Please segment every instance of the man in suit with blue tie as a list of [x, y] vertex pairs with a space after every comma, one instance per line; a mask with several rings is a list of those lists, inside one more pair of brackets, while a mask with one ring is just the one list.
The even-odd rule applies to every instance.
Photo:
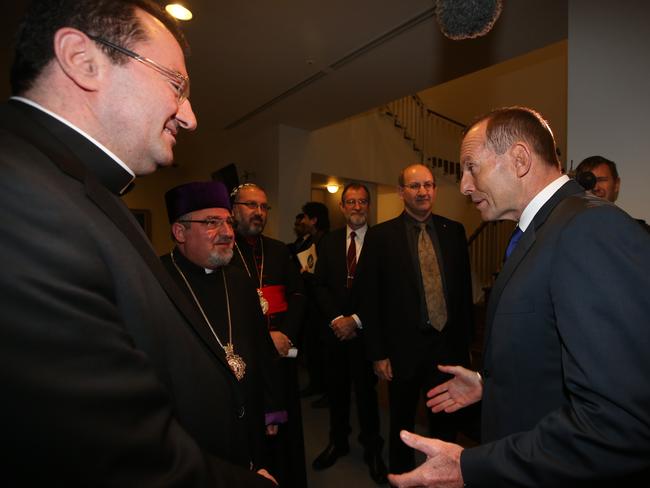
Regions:
[[455, 365], [440, 368], [455, 377], [429, 392], [429, 405], [435, 412], [452, 412], [482, 399], [482, 445], [464, 450], [461, 446], [402, 432], [403, 441], [427, 454], [427, 461], [411, 473], [390, 478], [399, 487], [422, 486], [468, 487], [521, 486], [576, 487], [647, 486], [650, 478], [650, 391], [647, 380], [650, 369], [650, 329], [647, 322], [650, 315], [650, 236], [635, 220], [610, 202], [592, 195], [562, 173], [551, 128], [538, 112], [524, 107], [510, 107], [492, 111], [470, 126], [461, 145], [462, 192], [471, 197], [484, 220], [510, 219], [519, 222], [505, 261], [491, 294], [487, 312], [484, 368], [481, 374]]
[[353, 182], [344, 187], [341, 197], [340, 208], [346, 220], [346, 226], [326, 235], [322, 240], [315, 272], [315, 292], [317, 304], [329, 323], [330, 331], [326, 338], [326, 363], [330, 418], [330, 440], [328, 446], [313, 462], [314, 469], [321, 470], [332, 466], [340, 456], [347, 454], [349, 450], [348, 437], [351, 430], [349, 422], [351, 386], [354, 388], [360, 428], [359, 439], [365, 449], [364, 460], [368, 465], [371, 478], [378, 484], [386, 483], [387, 469], [381, 456], [383, 441], [380, 435], [380, 424], [376, 388], [377, 379], [374, 375], [371, 362], [367, 360], [362, 342], [363, 326], [356, 312], [358, 303], [354, 281], [357, 263], [361, 254], [368, 226], [367, 222], [370, 203], [370, 193], [365, 185]]

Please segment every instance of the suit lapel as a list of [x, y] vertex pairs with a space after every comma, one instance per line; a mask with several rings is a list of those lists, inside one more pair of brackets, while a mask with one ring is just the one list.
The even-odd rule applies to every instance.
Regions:
[[[121, 201], [109, 192], [91, 173], [87, 172], [83, 163], [59, 140], [50, 135], [49, 130], [30, 117], [25, 117], [22, 110], [10, 107], [11, 118], [0, 117], [0, 123], [6, 130], [15, 134], [33, 145], [50, 159], [65, 173], [84, 184], [87, 196], [101, 209], [132, 244], [150, 269], [168, 296], [187, 321], [215, 355], [230, 370], [225, 359], [225, 353], [217, 346], [191, 304], [181, 292], [163, 267], [148, 241]], [[11, 127], [6, 124], [6, 120], [11, 120]]]
[[527, 255], [535, 243], [537, 232], [544, 224], [560, 202], [570, 195], [584, 191], [576, 181], [570, 180], [557, 190], [536, 214], [531, 223], [522, 236], [511, 255], [505, 262], [492, 290], [487, 312], [486, 329], [486, 338], [484, 348], [484, 352], [488, 350], [488, 346], [495, 315], [502, 294], [505, 288], [513, 274]]
[[332, 264], [332, 273], [336, 273], [333, 277], [336, 283], [342, 283], [347, 284], [347, 227], [342, 227], [334, 238], [333, 246], [336, 251], [331, 258], [335, 261]]
[[393, 220], [394, 230], [391, 234], [395, 236], [395, 242], [396, 254], [402, 262], [402, 267], [411, 285], [416, 291], [419, 290], [418, 273], [414, 266], [409, 245], [408, 236], [407, 238], [408, 227], [404, 217], [405, 213], [403, 211], [402, 215]]

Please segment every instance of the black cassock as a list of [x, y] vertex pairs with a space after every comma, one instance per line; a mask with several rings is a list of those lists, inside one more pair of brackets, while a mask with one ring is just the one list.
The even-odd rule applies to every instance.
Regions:
[[[238, 234], [236, 240], [237, 244], [231, 266], [238, 266], [248, 275], [256, 288], [260, 287], [260, 270], [262, 275], [261, 284], [262, 289], [271, 302], [269, 312], [265, 317], [269, 330], [282, 332], [296, 345], [300, 344], [301, 327], [306, 304], [303, 281], [294, 263], [287, 247], [284, 243], [266, 236], [261, 236], [249, 240]], [[280, 362], [281, 375], [285, 386], [285, 400], [289, 417], [287, 424], [280, 427], [280, 431], [276, 438], [267, 439], [267, 451], [277, 475], [280, 486], [289, 486], [293, 488], [307, 487], [305, 463], [304, 441], [299, 391], [296, 358], [283, 358]]]
[[[244, 392], [248, 432], [249, 450], [254, 467], [269, 468], [264, 446], [265, 428], [265, 413], [276, 412], [284, 409], [283, 398], [283, 387], [279, 377], [279, 357], [276, 352], [259, 305], [258, 296], [248, 277], [241, 269], [231, 266], [220, 268], [211, 273], [206, 273], [205, 269], [190, 262], [179, 250], [174, 249], [174, 259], [190, 284], [222, 345], [226, 345], [229, 341], [228, 310], [226, 291], [227, 287], [232, 328], [232, 342], [234, 346], [234, 353], [242, 357], [246, 365], [245, 375], [240, 383]], [[169, 254], [161, 258], [163, 264], [180, 287], [188, 296], [191, 302], [195, 302], [183, 279], [176, 269]]]

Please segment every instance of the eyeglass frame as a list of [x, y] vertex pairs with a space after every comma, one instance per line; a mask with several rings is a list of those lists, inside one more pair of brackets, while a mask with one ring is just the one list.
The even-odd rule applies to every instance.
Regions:
[[223, 218], [213, 217], [199, 220], [197, 219], [185, 219], [175, 221], [181, 223], [199, 223], [205, 225], [208, 230], [214, 230], [222, 227], [227, 224], [232, 228], [234, 227], [234, 219], [231, 217]]
[[412, 191], [418, 191], [422, 188], [426, 190], [431, 190], [435, 188], [436, 188], [436, 182], [434, 181], [427, 181], [423, 183], [418, 182], [408, 183], [410, 184], [399, 185], [403, 188], [406, 188]]
[[186, 76], [179, 72], [165, 67], [154, 61], [133, 51], [98, 36], [85, 33], [89, 38], [98, 43], [104, 45], [145, 65], [165, 76], [171, 81], [177, 93], [178, 105], [180, 106], [185, 100], [189, 99], [190, 91], [190, 81], [189, 76]]
[[259, 203], [251, 201], [242, 202], [238, 201], [236, 202], [232, 202], [233, 205], [242, 205], [246, 206], [249, 210], [255, 210], [259, 209], [267, 212], [271, 210], [271, 206], [265, 203]]
[[345, 199], [342, 203], [346, 206], [354, 207], [357, 203], [358, 205], [363, 207], [369, 205], [369, 199]]

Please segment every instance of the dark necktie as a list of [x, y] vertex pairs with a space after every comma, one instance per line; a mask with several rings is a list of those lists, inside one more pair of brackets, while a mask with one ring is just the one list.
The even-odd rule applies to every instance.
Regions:
[[447, 315], [446, 302], [443, 290], [441, 274], [437, 259], [431, 239], [426, 229], [426, 223], [418, 223], [420, 230], [418, 240], [418, 255], [428, 315], [430, 324], [437, 330], [441, 331], [447, 323]]
[[357, 263], [356, 256], [356, 241], [355, 243], [356, 234], [353, 230], [349, 235], [350, 239], [350, 243], [348, 247], [347, 256], [347, 288], [351, 288], [354, 277], [355, 272]]
[[512, 234], [508, 245], [506, 250], [505, 255], [504, 261], [508, 259], [514, 250], [522, 236], [523, 232], [519, 226], [516, 227]]

